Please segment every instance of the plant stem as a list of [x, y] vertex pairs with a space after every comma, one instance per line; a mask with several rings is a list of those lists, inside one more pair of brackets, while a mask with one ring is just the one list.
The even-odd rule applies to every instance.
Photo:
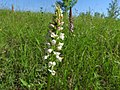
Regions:
[[50, 90], [50, 86], [51, 78], [51, 73], [49, 73], [48, 78], [47, 89], [48, 90]]

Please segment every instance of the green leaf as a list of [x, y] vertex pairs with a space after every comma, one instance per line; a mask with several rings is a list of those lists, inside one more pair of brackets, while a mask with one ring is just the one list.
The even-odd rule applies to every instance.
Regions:
[[22, 79], [20, 77], [20, 80], [24, 86], [28, 87], [28, 83]]
[[77, 85], [74, 90], [78, 90], [78, 89]]

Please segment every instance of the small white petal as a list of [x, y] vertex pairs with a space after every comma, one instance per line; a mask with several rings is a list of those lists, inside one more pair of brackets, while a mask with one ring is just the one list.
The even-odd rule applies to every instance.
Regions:
[[61, 55], [60, 54], [60, 52], [52, 52], [57, 56]]
[[57, 65], [56, 64], [56, 62], [52, 62], [53, 66]]
[[52, 64], [51, 60], [48, 64], [48, 67], [52, 67], [53, 62]]
[[58, 35], [54, 34], [56, 33], [51, 32], [51, 37], [54, 38], [58, 37]]
[[63, 30], [63, 27], [58, 27], [58, 30]]
[[49, 56], [50, 55], [46, 55], [45, 57], [44, 55], [44, 60], [46, 60]]
[[49, 46], [50, 46], [50, 43], [45, 43]]
[[[61, 18], [63, 18], [63, 14], [61, 14]], [[61, 11], [61, 13], [62, 13], [62, 12]]]
[[59, 56], [57, 56], [55, 57], [59, 60], [58, 61], [62, 62], [62, 60], [63, 58]]
[[58, 51], [62, 50], [62, 46], [58, 46], [57, 49]]
[[52, 40], [51, 42], [53, 46], [54, 45], [56, 44], [56, 40]]
[[57, 73], [53, 70], [51, 73], [53, 76]]
[[64, 40], [64, 33], [60, 33], [60, 37], [59, 35], [60, 39]]
[[48, 67], [52, 67], [53, 68], [56, 64], [56, 62], [51, 62], [51, 60], [48, 64]]
[[52, 24], [49, 25], [54, 28], [55, 26]]
[[59, 42], [58, 46], [63, 46], [64, 44], [65, 43], [61, 43]]
[[61, 22], [61, 25], [65, 24], [63, 23], [65, 22]]
[[48, 69], [49, 73], [50, 71], [53, 76], [57, 73], [53, 70]]
[[58, 60], [59, 56], [59, 55], [57, 55], [56, 57]]
[[47, 52], [50, 53], [54, 50], [52, 49], [48, 49]]

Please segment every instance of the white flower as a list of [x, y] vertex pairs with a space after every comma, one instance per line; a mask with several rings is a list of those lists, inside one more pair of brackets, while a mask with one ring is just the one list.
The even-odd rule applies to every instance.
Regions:
[[51, 62], [51, 60], [48, 64], [48, 67], [54, 67], [56, 64], [56, 62]]
[[51, 67], [52, 66], [52, 62], [51, 61], [48, 63], [48, 67]]
[[55, 26], [52, 24], [49, 25], [54, 28]]
[[55, 57], [59, 60], [58, 61], [62, 62], [62, 60], [63, 58], [59, 56], [57, 56]]
[[46, 55], [45, 57], [44, 55], [44, 60], [46, 60], [49, 56], [50, 55]]
[[59, 52], [61, 50], [63, 45], [65, 44], [63, 43], [61, 43], [59, 42], [57, 49]]
[[58, 46], [63, 46], [64, 44], [65, 43], [61, 43], [59, 42]]
[[50, 43], [46, 43], [46, 44], [50, 49]]
[[57, 49], [59, 52], [62, 48], [62, 46], [58, 46]]
[[50, 43], [45, 43], [49, 46], [50, 46]]
[[64, 33], [60, 33], [60, 37], [59, 35], [60, 39], [64, 40]]
[[61, 25], [65, 24], [63, 23], [65, 22], [61, 22]]
[[[56, 70], [55, 72], [54, 67], [58, 62], [62, 62], [63, 57], [61, 57], [61, 52], [59, 52], [62, 48], [64, 44], [65, 43], [57, 42], [60, 41], [64, 40], [65, 37], [64, 33], [62, 33], [63, 28], [64, 30], [63, 26], [64, 22], [63, 21], [63, 16], [61, 8], [58, 6], [56, 6], [56, 10], [55, 15], [53, 22], [53, 23], [50, 24], [50, 29], [48, 33], [49, 39], [48, 37], [49, 43], [46, 45], [48, 45], [46, 51], [47, 55], [43, 57], [45, 58], [43, 59], [49, 59], [47, 58], [54, 59], [48, 62], [48, 72], [52, 74], [53, 75], [54, 75], [56, 74]], [[57, 61], [57, 62], [54, 61], [58, 60]], [[57, 24], [54, 24], [55, 23]], [[55, 59], [57, 60], [54, 60]]]
[[49, 73], [50, 71], [53, 76], [57, 73], [53, 70], [48, 69]]
[[57, 35], [53, 32], [51, 32], [51, 37], [54, 38], [59, 36]]
[[56, 40], [52, 40], [51, 42], [53, 46], [54, 45], [56, 44]]
[[53, 62], [53, 66], [57, 65], [56, 64], [56, 62]]
[[60, 54], [60, 52], [52, 52], [57, 56], [61, 55]]
[[49, 49], [46, 51], [50, 54], [53, 50], [54, 49]]
[[58, 30], [63, 30], [63, 27], [58, 27]]

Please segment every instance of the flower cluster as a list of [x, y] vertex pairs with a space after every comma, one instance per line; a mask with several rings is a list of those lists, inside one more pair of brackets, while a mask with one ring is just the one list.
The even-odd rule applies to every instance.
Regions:
[[59, 5], [56, 5], [56, 9], [54, 17], [53, 16], [53, 21], [50, 25], [50, 29], [48, 34], [49, 38], [48, 42], [45, 44], [47, 45], [46, 54], [44, 57], [44, 59], [49, 60], [48, 65], [48, 71], [53, 75], [55, 75], [56, 71], [55, 72], [54, 67], [58, 62], [62, 62], [63, 57], [61, 57], [61, 51], [64, 44], [63, 42], [64, 38], [63, 27], [64, 22], [63, 21], [63, 15], [61, 9]]

